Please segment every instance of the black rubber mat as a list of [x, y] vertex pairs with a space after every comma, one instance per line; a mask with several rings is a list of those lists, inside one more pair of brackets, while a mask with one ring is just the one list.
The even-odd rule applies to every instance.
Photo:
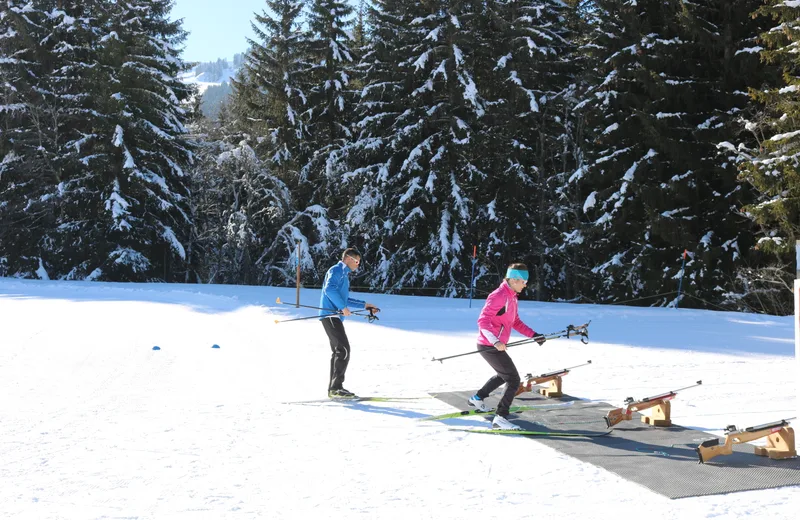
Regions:
[[[666, 427], [653, 427], [641, 422], [641, 415], [634, 412], [632, 421], [624, 421], [615, 426], [612, 434], [595, 438], [563, 438], [527, 437], [585, 462], [593, 464], [669, 498], [680, 498], [795, 485], [800, 485], [800, 458], [775, 460], [753, 454], [753, 446], [748, 444], [733, 445], [734, 453], [717, 457], [704, 464], [699, 464], [695, 448], [703, 441], [719, 437], [707, 433], [678, 426]], [[549, 399], [537, 394], [525, 393], [515, 398], [514, 405], [529, 404], [542, 404], [575, 401], [573, 405], [525, 411], [509, 416], [513, 421], [526, 429], [546, 431], [561, 430], [580, 432], [600, 431], [606, 429], [604, 417], [609, 410], [616, 407], [606, 403], [582, 401], [570, 396]], [[438, 393], [435, 397], [461, 410], [470, 409], [467, 400], [475, 391]], [[462, 426], [468, 423], [465, 419], [450, 419], [445, 423]], [[498, 396], [490, 396], [486, 401], [492, 407], [497, 406]], [[489, 421], [492, 416], [482, 416]], [[496, 442], [506, 442], [500, 437]]]

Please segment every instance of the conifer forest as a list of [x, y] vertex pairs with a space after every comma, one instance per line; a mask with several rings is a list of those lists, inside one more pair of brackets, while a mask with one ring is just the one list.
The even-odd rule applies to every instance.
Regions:
[[254, 32], [227, 99], [214, 119], [202, 116], [200, 92], [180, 77], [192, 65], [181, 58], [186, 29], [170, 16], [172, 0], [1, 0], [0, 5], [0, 276], [52, 280], [237, 284], [293, 286], [298, 264], [305, 287], [316, 287], [346, 246], [359, 248], [364, 261], [350, 282], [357, 291], [453, 297], [483, 296], [496, 287], [509, 262], [526, 262], [531, 275], [524, 298], [547, 301], [703, 308], [791, 314], [796, 242], [800, 235], [800, 0], [265, 0], [252, 19]]

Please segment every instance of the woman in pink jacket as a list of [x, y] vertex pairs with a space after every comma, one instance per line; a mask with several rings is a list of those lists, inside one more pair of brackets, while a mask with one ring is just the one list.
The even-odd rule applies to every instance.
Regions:
[[528, 272], [526, 265], [521, 263], [514, 263], [509, 266], [503, 283], [489, 295], [478, 319], [479, 334], [477, 347], [480, 354], [496, 372], [473, 397], [469, 398], [469, 404], [482, 411], [490, 411], [483, 400], [505, 382], [506, 389], [496, 409], [492, 427], [502, 429], [521, 429], [508, 420], [509, 409], [519, 387], [520, 377], [516, 367], [506, 350], [506, 345], [513, 329], [530, 338], [535, 338], [540, 345], [545, 342], [544, 336], [539, 335], [518, 317], [518, 294], [527, 286]]

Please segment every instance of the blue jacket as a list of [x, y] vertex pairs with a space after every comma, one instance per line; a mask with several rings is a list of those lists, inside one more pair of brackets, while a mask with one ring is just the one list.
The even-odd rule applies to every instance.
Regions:
[[[361, 309], [365, 308], [365, 301], [349, 298], [349, 287], [350, 289], [349, 276], [350, 270], [342, 260], [329, 269], [326, 274], [322, 289], [321, 297], [319, 306], [321, 309], [318, 314], [321, 316], [329, 315], [335, 311], [340, 311], [346, 307], [351, 308], [357, 308]], [[344, 320], [344, 316], [340, 316], [340, 319]]]

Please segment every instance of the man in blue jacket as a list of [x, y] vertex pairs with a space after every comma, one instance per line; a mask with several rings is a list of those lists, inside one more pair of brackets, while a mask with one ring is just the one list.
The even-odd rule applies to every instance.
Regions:
[[[345, 317], [351, 315], [350, 307], [358, 309], [371, 309], [374, 314], [379, 311], [374, 305], [349, 297], [349, 273], [359, 268], [361, 260], [361, 254], [354, 248], [347, 248], [342, 255], [342, 260], [330, 268], [326, 274], [322, 289], [319, 314], [326, 333], [330, 341], [332, 353], [331, 358], [329, 388], [328, 396], [332, 398], [349, 399], [356, 398], [355, 394], [343, 388], [345, 374], [350, 358], [350, 345], [343, 324]], [[330, 316], [331, 313], [338, 313], [334, 316]]]

